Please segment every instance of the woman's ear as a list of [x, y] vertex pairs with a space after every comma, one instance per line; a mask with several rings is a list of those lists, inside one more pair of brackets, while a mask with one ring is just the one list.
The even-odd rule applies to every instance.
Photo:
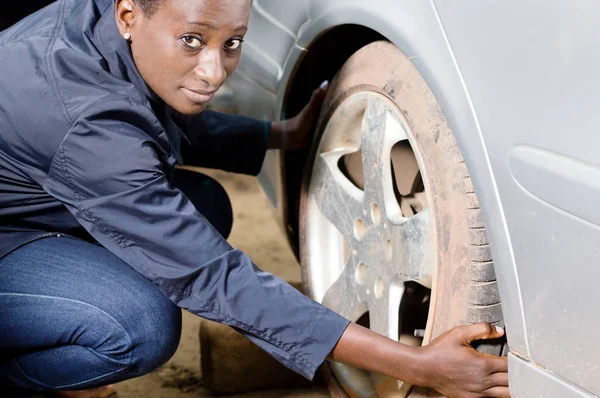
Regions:
[[133, 22], [135, 18], [135, 12], [138, 10], [134, 10], [134, 2], [131, 0], [115, 0], [115, 15], [117, 26], [121, 35], [128, 40], [130, 40], [132, 35]]

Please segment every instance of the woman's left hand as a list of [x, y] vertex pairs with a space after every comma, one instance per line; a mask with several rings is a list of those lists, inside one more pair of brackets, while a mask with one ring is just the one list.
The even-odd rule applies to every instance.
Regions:
[[302, 110], [299, 114], [292, 118], [279, 122], [273, 122], [272, 125], [269, 146], [270, 149], [275, 149], [294, 150], [307, 148], [311, 145], [312, 136], [317, 124], [321, 107], [328, 87], [328, 81], [324, 81], [313, 93], [309, 102]]

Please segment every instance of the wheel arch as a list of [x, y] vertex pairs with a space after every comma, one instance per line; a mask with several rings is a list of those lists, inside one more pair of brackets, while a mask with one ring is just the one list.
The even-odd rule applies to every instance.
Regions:
[[[431, 89], [441, 106], [452, 128], [456, 133], [456, 138], [472, 177], [486, 222], [494, 260], [511, 348], [524, 356], [529, 357], [524, 318], [524, 314], [517, 273], [503, 210], [484, 140], [469, 94], [467, 84], [463, 79], [433, 2], [408, 1], [391, 7], [385, 13], [375, 8], [349, 2], [335, 9], [323, 10], [323, 14], [305, 23], [298, 34], [297, 45], [288, 58], [280, 87], [279, 104], [281, 119], [295, 115], [308, 100], [312, 91], [324, 80], [331, 79], [347, 59], [358, 49], [374, 41], [385, 39], [390, 41], [408, 55]], [[300, 193], [300, 183], [307, 153], [281, 153], [281, 168], [284, 184], [284, 218], [292, 245], [298, 254], [298, 201]], [[334, 42], [340, 47], [330, 53], [324, 53]]]
[[[346, 24], [333, 27], [315, 37], [313, 41], [305, 50], [295, 64], [284, 92], [281, 107], [281, 120], [296, 115], [309, 100], [314, 89], [326, 80], [330, 81], [348, 58], [365, 45], [376, 41], [386, 39], [381, 34], [365, 26], [354, 24]], [[282, 177], [285, 200], [284, 207], [284, 219], [287, 226], [288, 236], [295, 253], [298, 257], [298, 207], [302, 177], [307, 156], [307, 151], [297, 151], [293, 152], [281, 153]], [[348, 44], [336, 46], [340, 41]]]

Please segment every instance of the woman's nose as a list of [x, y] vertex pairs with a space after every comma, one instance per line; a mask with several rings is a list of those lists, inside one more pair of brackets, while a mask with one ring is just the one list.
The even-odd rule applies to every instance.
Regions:
[[199, 80], [203, 80], [209, 84], [211, 88], [218, 89], [227, 78], [227, 74], [223, 64], [221, 51], [210, 50], [206, 49], [207, 51], [202, 51], [195, 71], [195, 75]]

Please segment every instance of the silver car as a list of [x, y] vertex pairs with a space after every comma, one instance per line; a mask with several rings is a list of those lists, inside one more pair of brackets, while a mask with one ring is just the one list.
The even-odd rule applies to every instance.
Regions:
[[[260, 178], [265, 190], [277, 208], [291, 242], [299, 254], [307, 291], [312, 297], [341, 314], [395, 340], [420, 346], [455, 325], [485, 321], [506, 326], [508, 339], [481, 345], [480, 350], [509, 356], [510, 389], [512, 397], [590, 397], [600, 395], [600, 189], [600, 55], [600, 4], [590, 0], [565, 1], [319, 0], [255, 0], [242, 61], [233, 79], [235, 105], [242, 114], [263, 119], [280, 119], [296, 114], [322, 80], [332, 80], [311, 151], [268, 154]], [[355, 397], [421, 397], [435, 394], [384, 377], [333, 363], [325, 372], [332, 394]]]

